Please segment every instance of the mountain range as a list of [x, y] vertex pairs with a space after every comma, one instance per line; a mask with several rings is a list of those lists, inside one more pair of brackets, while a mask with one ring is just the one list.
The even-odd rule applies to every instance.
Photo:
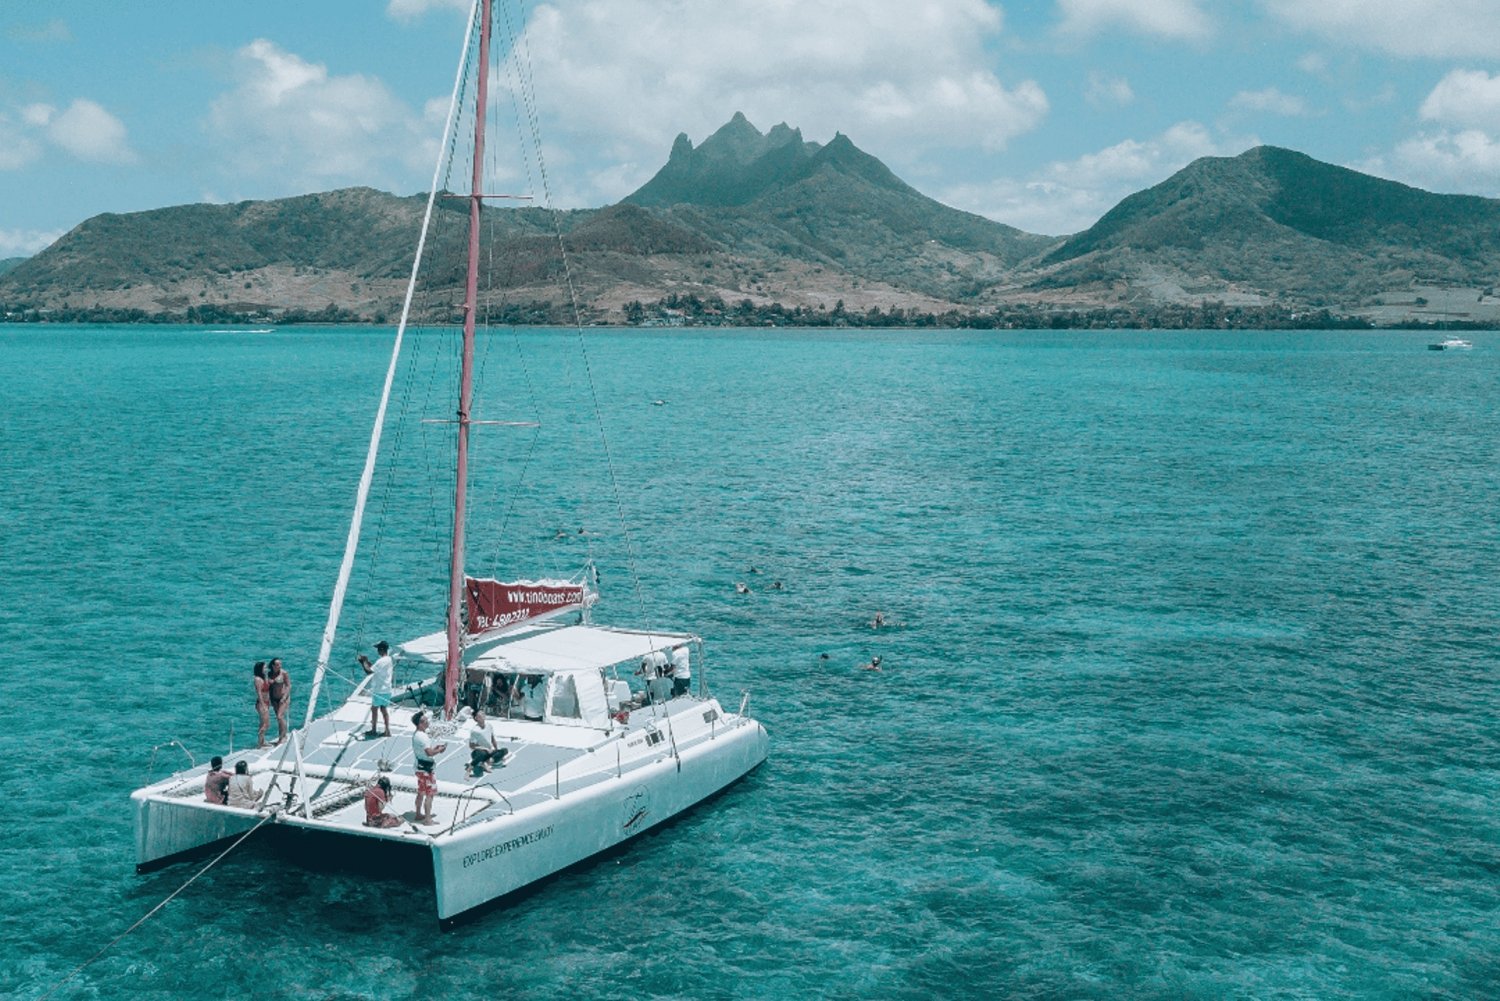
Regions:
[[[680, 135], [658, 174], [616, 205], [588, 210], [497, 209], [485, 213], [493, 269], [487, 276], [487, 306], [530, 304], [535, 318], [559, 317], [575, 293], [589, 322], [640, 318], [640, 303], [691, 300], [821, 310], [983, 313], [1007, 309], [1143, 311], [1207, 302], [1236, 306], [1323, 310], [1385, 322], [1428, 320], [1491, 322], [1500, 318], [1493, 287], [1500, 262], [1500, 200], [1425, 192], [1275, 147], [1261, 146], [1235, 157], [1198, 159], [1163, 182], [1126, 198], [1086, 231], [1061, 238], [1032, 234], [939, 203], [917, 191], [842, 134], [821, 145], [782, 123], [764, 134], [738, 114], [698, 146]], [[89, 219], [34, 257], [0, 271], [0, 309], [16, 317], [69, 316], [392, 319], [399, 308], [426, 199], [357, 188], [269, 201], [192, 205]], [[429, 242], [433, 259], [446, 259], [465, 239], [463, 201], [441, 198]], [[416, 306], [433, 315], [451, 315], [462, 277], [454, 266]]]

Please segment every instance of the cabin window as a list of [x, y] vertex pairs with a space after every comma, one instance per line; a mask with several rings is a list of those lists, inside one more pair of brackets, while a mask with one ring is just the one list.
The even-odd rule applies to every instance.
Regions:
[[570, 675], [553, 675], [552, 686], [550, 715], [556, 718], [580, 719], [581, 715], [575, 679]]

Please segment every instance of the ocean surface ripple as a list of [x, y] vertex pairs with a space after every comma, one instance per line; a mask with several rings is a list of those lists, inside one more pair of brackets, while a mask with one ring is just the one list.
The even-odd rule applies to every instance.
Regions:
[[[1500, 991], [1500, 340], [1478, 334], [1473, 352], [1427, 352], [1421, 333], [607, 331], [588, 334], [586, 365], [572, 332], [525, 330], [486, 341], [478, 417], [542, 425], [478, 430], [471, 569], [511, 576], [573, 572], [592, 556], [604, 576], [598, 620], [692, 629], [709, 641], [709, 682], [730, 707], [745, 689], [774, 740], [768, 764], [721, 797], [451, 933], [437, 932], [429, 880], [300, 862], [254, 837], [58, 992], [56, 998], [551, 998], [1480, 998]], [[135, 875], [129, 791], [185, 763], [172, 738], [201, 758], [254, 739], [250, 662], [280, 653], [292, 674], [300, 719], [391, 332], [305, 328], [241, 333], [200, 328], [0, 327], [0, 614], [14, 714], [0, 734], [5, 806], [0, 995], [38, 998], [198, 871], [196, 863]], [[451, 339], [419, 331], [402, 377], [334, 667], [351, 677], [355, 650], [441, 628], [449, 490], [443, 449], [452, 400], [426, 369], [452, 357]]]

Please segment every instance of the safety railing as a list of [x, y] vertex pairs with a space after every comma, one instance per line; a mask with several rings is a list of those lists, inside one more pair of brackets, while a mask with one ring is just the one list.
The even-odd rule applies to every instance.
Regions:
[[[507, 807], [511, 815], [515, 813], [513, 802], [491, 782], [483, 782], [470, 787], [459, 797], [459, 803], [454, 812], [454, 819], [446, 833], [451, 834], [460, 824], [468, 821], [470, 815], [466, 811], [460, 816], [460, 812], [466, 804], [471, 804], [478, 789], [483, 788], [489, 788]], [[491, 801], [477, 812], [481, 812], [495, 801]]]
[[154, 769], [158, 753], [163, 748], [175, 746], [180, 749], [189, 761], [189, 769], [196, 768], [195, 758], [181, 741], [174, 739], [159, 744], [151, 748], [151, 756], [147, 766], [145, 778], [141, 785], [150, 785], [154, 775]]

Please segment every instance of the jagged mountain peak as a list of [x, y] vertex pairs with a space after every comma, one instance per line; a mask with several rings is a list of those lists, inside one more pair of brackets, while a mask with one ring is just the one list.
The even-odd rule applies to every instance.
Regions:
[[845, 177], [858, 177], [868, 184], [909, 194], [912, 190], [876, 158], [861, 150], [841, 132], [825, 146], [804, 140], [801, 131], [781, 122], [763, 135], [742, 113], [738, 113], [695, 148], [685, 135], [679, 137], [665, 166], [653, 178], [623, 201], [635, 204], [660, 207], [678, 204], [719, 205], [744, 205], [830, 169]]

